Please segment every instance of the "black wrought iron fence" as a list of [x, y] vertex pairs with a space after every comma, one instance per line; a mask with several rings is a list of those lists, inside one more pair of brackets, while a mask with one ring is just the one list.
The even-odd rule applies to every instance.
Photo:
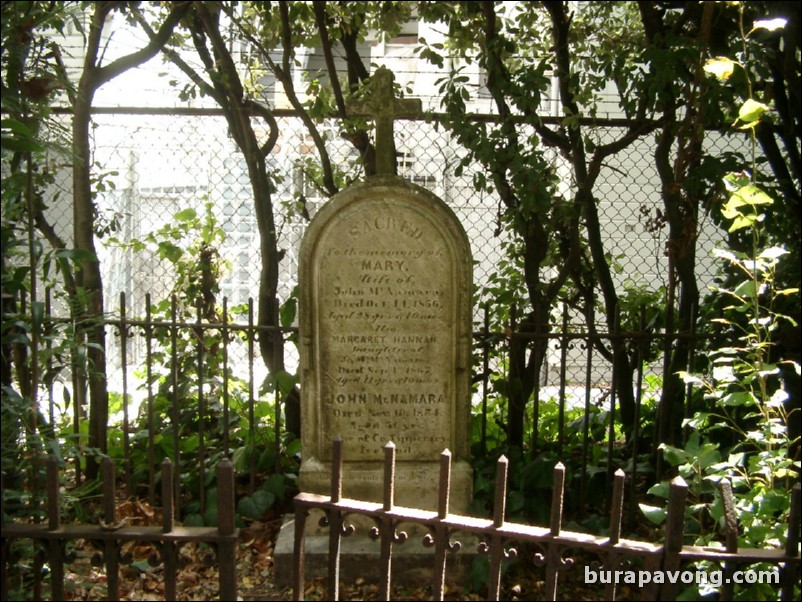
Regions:
[[[46, 458], [46, 523], [7, 522], [3, 511], [2, 538], [2, 600], [8, 600], [11, 585], [19, 576], [12, 573], [11, 543], [26, 539], [34, 543], [30, 574], [24, 576], [30, 580], [33, 599], [42, 600], [42, 584], [49, 581], [51, 600], [65, 600], [65, 569], [71, 560], [66, 546], [82, 539], [91, 542], [98, 548], [96, 563], [105, 567], [107, 599], [120, 600], [120, 566], [132, 562], [132, 555], [123, 549], [124, 543], [141, 542], [156, 545], [149, 563], [163, 566], [164, 600], [177, 600], [178, 546], [192, 542], [202, 542], [215, 550], [220, 600], [237, 600], [236, 560], [238, 537], [235, 521], [235, 477], [232, 463], [226, 459], [219, 463], [216, 470], [217, 494], [217, 518], [215, 527], [179, 526], [175, 520], [180, 500], [173, 497], [174, 483], [178, 478], [170, 461], [166, 460], [161, 464], [162, 526], [128, 524], [129, 517], [119, 518], [116, 513], [117, 503], [114, 461], [107, 459], [103, 464], [103, 513], [97, 524], [62, 523], [61, 516], [59, 467], [55, 455]], [[46, 562], [48, 569], [47, 580], [43, 569]]]
[[[238, 474], [247, 474], [251, 493], [264, 475], [279, 472], [280, 462], [292, 462], [296, 449], [287, 446], [280, 394], [298, 363], [292, 345], [286, 345], [288, 375], [268, 374], [255, 343], [269, 332], [253, 322], [253, 295], [258, 289], [259, 244], [247, 171], [218, 111], [111, 111], [95, 113], [94, 158], [98, 208], [97, 225], [108, 317], [103, 325], [116, 336], [107, 338], [108, 383], [113, 413], [108, 432], [126, 491], [156, 495], [157, 466], [168, 457], [179, 475], [192, 468], [193, 477], [175, 480], [176, 496], [186, 493], [199, 503], [190, 512], [203, 516], [206, 503], [206, 480], [222, 457], [231, 457]], [[638, 411], [647, 412], [654, 404], [663, 367], [646, 350], [669, 350], [677, 339], [695, 334], [639, 330], [591, 333], [564, 308], [557, 327], [545, 336], [549, 348], [528, 407], [528, 446], [533, 452], [548, 446], [558, 457], [577, 453], [583, 501], [588, 496], [590, 452], [607, 454], [605, 487], [612, 487], [615, 465], [611, 460], [621, 439], [613, 378], [600, 350], [616, 338], [625, 337], [637, 351], [633, 381]], [[654, 292], [667, 285], [666, 232], [657, 215], [662, 199], [651, 159], [651, 141], [645, 140], [607, 162], [596, 192], [604, 218], [607, 250], [620, 269], [619, 287]], [[471, 240], [477, 297], [494, 277], [499, 280], [505, 233], [497, 227], [499, 200], [474, 189], [475, 166], [455, 174], [461, 153], [447, 133], [428, 122], [409, 120], [399, 124], [399, 174], [434, 191], [455, 210]], [[33, 428], [65, 450], [81, 480], [81, 454], [88, 453], [82, 431], [86, 401], [72, 377], [88, 369], [79, 343], [70, 342], [70, 311], [48, 297], [45, 315], [34, 317], [21, 301], [19, 315], [4, 316], [4, 321], [32, 333], [41, 324], [44, 357], [36, 400], [45, 419]], [[225, 265], [216, 322], [179, 313], [170, 297], [176, 277], [153, 249], [131, 243], [155, 236], [185, 210], [207, 214], [221, 233], [217, 252]], [[312, 160], [301, 124], [293, 115], [280, 115], [283, 151], [271, 156], [281, 265], [279, 300], [291, 300], [297, 279], [297, 253], [307, 220], [326, 199], [316, 191], [305, 166]], [[510, 324], [491, 323], [476, 304], [473, 402], [478, 451], [504, 447], [506, 355], [512, 337], [527, 338]], [[712, 226], [699, 232], [699, 287], [712, 284], [715, 272], [704, 251], [717, 243], [718, 230]], [[72, 217], [69, 203], [48, 202], [46, 217], [65, 241], [70, 239]], [[327, 124], [332, 155], [341, 169], [352, 169], [353, 150], [336, 135], [337, 123]], [[68, 170], [54, 168], [53, 199], [70, 195]], [[739, 149], [741, 139], [712, 135], [709, 142], [721, 153]], [[622, 124], [610, 123], [594, 132], [600, 142], [614, 136]], [[645, 417], [641, 413], [628, 436], [637, 442]], [[638, 471], [637, 446], [628, 449], [633, 477]], [[25, 378], [26, 358], [21, 354], [17, 378]], [[288, 342], [296, 331], [290, 327], [278, 329]], [[156, 317], [153, 310], [155, 300], [168, 306]]]
[[[408, 537], [401, 530], [416, 525], [427, 527], [424, 544], [433, 550], [424, 562], [431, 570], [431, 589], [434, 600], [443, 600], [448, 555], [460, 550], [459, 538], [477, 534], [482, 540], [478, 550], [489, 557], [488, 600], [500, 600], [500, 581], [503, 561], [520, 546], [530, 543], [541, 549], [529, 560], [546, 567], [544, 600], [556, 600], [559, 580], [580, 569], [568, 555], [580, 550], [587, 551], [599, 559], [595, 568], [585, 567], [585, 581], [604, 589], [604, 600], [617, 600], [617, 586], [626, 583], [638, 584], [640, 600], [675, 600], [684, 585], [707, 578], [707, 572], [686, 569], [693, 561], [707, 561], [717, 564], [721, 599], [733, 599], [736, 583], [750, 583], [734, 577], [741, 568], [759, 563], [762, 569], [772, 568], [756, 576], [778, 589], [782, 600], [794, 600], [794, 586], [799, 584], [800, 483], [794, 486], [785, 548], [776, 550], [738, 548], [738, 526], [731, 484], [725, 480], [720, 484], [724, 508], [726, 545], [720, 548], [684, 545], [684, 529], [688, 486], [680, 476], [671, 481], [664, 544], [622, 537], [623, 504], [626, 475], [620, 469], [615, 475], [609, 535], [597, 536], [567, 530], [562, 526], [566, 471], [562, 464], [555, 465], [548, 527], [510, 522], [506, 515], [508, 488], [508, 459], [502, 456], [497, 462], [494, 513], [489, 519], [451, 514], [449, 510], [451, 459], [449, 451], [441, 453], [439, 478], [430, 483], [439, 493], [438, 511], [427, 511], [394, 505], [395, 446], [390, 442], [384, 447], [383, 501], [377, 503], [343, 497], [343, 439], [333, 441], [330, 496], [302, 493], [295, 498], [293, 594], [295, 600], [302, 600], [305, 589], [305, 537], [307, 518], [311, 510], [323, 511], [329, 534], [328, 577], [328, 600], [339, 600], [341, 549], [341, 538], [354, 535], [358, 528], [349, 524], [358, 516], [370, 517], [376, 524], [371, 535], [381, 543], [374, 554], [380, 566], [379, 599], [391, 600], [394, 548], [401, 548]], [[639, 569], [623, 564], [633, 559], [640, 560]]]
[[[205, 510], [207, 477], [221, 457], [231, 457], [239, 474], [246, 475], [250, 494], [266, 476], [291, 469], [300, 447], [284, 429], [285, 394], [296, 382], [291, 374], [271, 375], [259, 355], [259, 338], [279, 331], [292, 355], [295, 328], [269, 328], [256, 325], [251, 298], [243, 314], [231, 314], [229, 301], [223, 297], [213, 322], [202, 316], [200, 301], [194, 316], [186, 317], [173, 297], [166, 312], [154, 315], [150, 295], [145, 296], [149, 309], [139, 316], [131, 311], [126, 294], [119, 295], [117, 308], [102, 321], [111, 343], [106, 355], [111, 414], [107, 432], [109, 453], [118, 463], [125, 491], [154, 498], [159, 463], [169, 457], [183, 484], [176, 483], [175, 496], [188, 495], [199, 503], [190, 512], [202, 516]], [[637, 353], [633, 379], [638, 417], [631, 431], [622, 431], [610, 362], [599, 353], [614, 339], [625, 339], [634, 349], [667, 348], [680, 338], [695, 337], [695, 333], [674, 333], [654, 330], [589, 333], [575, 330], [565, 321], [547, 335], [529, 335], [510, 328], [500, 331], [492, 329], [486, 314], [474, 333], [473, 393], [470, 401], [473, 418], [472, 444], [477, 458], [506, 451], [507, 394], [510, 386], [506, 357], [513, 337], [532, 343], [535, 338], [545, 339], [550, 351], [535, 380], [536, 384], [526, 412], [527, 447], [532, 457], [547, 451], [556, 460], [571, 459], [579, 474], [580, 508], [585, 506], [591, 476], [604, 464], [608, 487], [618, 462], [629, 462], [633, 476], [638, 471], [639, 455], [651, 450], [630, 443], [642, 440], [642, 426], [651, 423], [661, 386], [661, 359], [649, 360]], [[47, 356], [37, 398], [42, 419], [37, 429], [73, 464], [79, 483], [85, 454], [91, 454], [83, 428], [87, 410], [73, 390], [75, 372], [91, 370], [80, 345], [69, 339], [71, 320], [50, 314], [42, 315], [42, 352]], [[16, 323], [21, 333], [33, 329], [29, 315], [8, 315], [6, 323]], [[20, 444], [24, 449], [26, 432], [19, 430]], [[5, 455], [19, 452], [5, 447]], [[45, 308], [52, 305], [48, 291]], [[298, 367], [288, 362], [288, 372]]]

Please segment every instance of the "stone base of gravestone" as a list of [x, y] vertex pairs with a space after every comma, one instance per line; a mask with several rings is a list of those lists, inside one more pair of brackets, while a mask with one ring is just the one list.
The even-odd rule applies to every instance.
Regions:
[[[380, 540], [369, 537], [370, 525], [350, 518], [366, 518], [349, 516], [349, 523], [356, 522], [360, 525], [352, 535], [341, 538], [340, 571], [340, 583], [346, 585], [352, 585], [363, 580], [368, 584], [377, 584], [383, 577], [380, 572]], [[409, 537], [404, 543], [394, 544], [392, 559], [392, 586], [423, 587], [433, 582], [434, 549], [423, 544], [423, 536], [428, 532], [420, 525], [402, 525], [397, 530], [407, 532]], [[324, 513], [316, 510], [307, 518], [307, 534], [305, 538], [305, 581], [327, 577], [329, 564], [329, 537], [327, 528], [317, 526]], [[450, 586], [469, 587], [472, 566], [477, 560], [480, 541], [476, 535], [465, 533], [457, 533], [451, 538], [451, 542], [459, 542], [459, 549], [447, 554], [445, 583]], [[294, 534], [294, 515], [286, 515], [274, 551], [275, 584], [281, 588], [291, 587], [292, 583]]]
[[[395, 466], [394, 493], [394, 504], [429, 511], [437, 511], [439, 490], [439, 462], [397, 462]], [[376, 462], [346, 462], [343, 467], [342, 497], [371, 502], [383, 502], [383, 464]], [[451, 478], [449, 511], [454, 514], [468, 515], [472, 498], [473, 482], [472, 469], [466, 461], [453, 461], [451, 467]], [[300, 472], [300, 479], [303, 492], [324, 495], [330, 495], [332, 467], [330, 462], [320, 462], [313, 458], [303, 463]]]

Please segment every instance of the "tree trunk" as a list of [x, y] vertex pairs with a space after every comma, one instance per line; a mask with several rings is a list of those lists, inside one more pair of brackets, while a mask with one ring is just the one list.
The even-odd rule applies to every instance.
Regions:
[[[91, 159], [89, 126], [94, 95], [102, 85], [124, 72], [145, 62], [154, 56], [166, 42], [180, 18], [189, 8], [189, 2], [175, 3], [157, 34], [146, 47], [122, 57], [103, 67], [99, 65], [102, 34], [108, 16], [119, 4], [111, 2], [97, 2], [94, 7], [87, 39], [83, 68], [74, 100], [73, 132], [73, 246], [86, 252], [92, 259], [86, 259], [76, 268], [77, 307], [73, 310], [78, 328], [77, 337], [85, 336], [87, 366], [86, 375], [78, 374], [75, 402], [79, 403], [85, 387], [81, 379], [86, 379], [89, 395], [89, 446], [103, 454], [107, 453], [108, 399], [106, 372], [103, 287], [101, 271], [94, 243], [94, 222], [96, 210], [91, 188]], [[98, 476], [98, 464], [93, 456], [87, 459], [87, 476], [94, 479]]]
[[[87, 366], [86, 373], [79, 372], [77, 381], [80, 389], [88, 388], [89, 410], [89, 436], [88, 445], [103, 454], [107, 453], [108, 394], [106, 378], [105, 329], [102, 323], [104, 307], [101, 270], [94, 243], [94, 224], [95, 206], [92, 196], [90, 177], [91, 169], [89, 134], [90, 111], [94, 90], [80, 89], [74, 106], [73, 129], [73, 238], [73, 247], [90, 252], [93, 259], [86, 259], [76, 269], [76, 285], [79, 295], [75, 318], [79, 328], [77, 339], [85, 338]], [[87, 478], [97, 479], [99, 465], [91, 455], [87, 460]], [[82, 395], [76, 395], [76, 402], [81, 399]]]

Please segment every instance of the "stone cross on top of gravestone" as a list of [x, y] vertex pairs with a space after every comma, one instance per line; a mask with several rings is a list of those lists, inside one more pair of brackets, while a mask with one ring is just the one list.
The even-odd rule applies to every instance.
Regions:
[[414, 117], [420, 115], [422, 108], [421, 99], [404, 99], [396, 98], [394, 92], [394, 75], [386, 66], [380, 66], [369, 79], [366, 98], [351, 102], [351, 108], [354, 114], [367, 116], [374, 118], [376, 129], [375, 143], [376, 153], [376, 175], [394, 175], [396, 163], [395, 149], [393, 137], [393, 123], [396, 118], [403, 117]]

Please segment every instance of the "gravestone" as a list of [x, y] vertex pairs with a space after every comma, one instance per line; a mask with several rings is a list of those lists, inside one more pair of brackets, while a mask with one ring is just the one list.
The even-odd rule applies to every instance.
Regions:
[[[394, 175], [393, 118], [419, 110], [419, 104], [394, 98], [392, 73], [381, 67], [372, 77], [371, 96], [354, 109], [372, 115], [376, 123], [376, 175], [335, 195], [312, 219], [302, 240], [299, 271], [299, 333], [302, 433], [301, 491], [328, 495], [331, 490], [332, 439], [343, 438], [343, 497], [378, 502], [383, 501], [384, 447], [391, 440], [396, 446], [395, 505], [437, 511], [441, 451], [448, 449], [452, 456], [450, 513], [467, 515], [473, 489], [469, 459], [472, 263], [469, 241], [457, 217], [443, 201], [427, 190]], [[342, 575], [345, 580], [351, 568], [357, 577], [376, 567], [377, 542], [352, 536], [343, 540]], [[307, 575], [326, 566], [327, 537], [314, 538], [308, 530], [305, 538]], [[396, 566], [407, 560], [412, 569], [427, 565], [431, 551], [409, 541], [394, 553]], [[280, 537], [275, 554], [278, 579], [288, 578], [289, 539]], [[293, 530], [286, 523], [281, 534]]]
[[[397, 463], [396, 504], [436, 510], [439, 455], [446, 447], [453, 454], [452, 512], [466, 512], [471, 499], [472, 481], [468, 461], [469, 447], [472, 263], [469, 243], [461, 224], [447, 205], [428, 190], [391, 175], [378, 175], [336, 194], [311, 221], [301, 245], [299, 280], [299, 321], [301, 366], [302, 456], [300, 490], [324, 494], [330, 491], [331, 441], [337, 436], [344, 438], [344, 497], [374, 501], [382, 501], [383, 447], [390, 440], [396, 445]], [[382, 68], [375, 75], [374, 97], [361, 108], [377, 110], [377, 170], [392, 170], [392, 117], [410, 108], [392, 95], [392, 73]]]

